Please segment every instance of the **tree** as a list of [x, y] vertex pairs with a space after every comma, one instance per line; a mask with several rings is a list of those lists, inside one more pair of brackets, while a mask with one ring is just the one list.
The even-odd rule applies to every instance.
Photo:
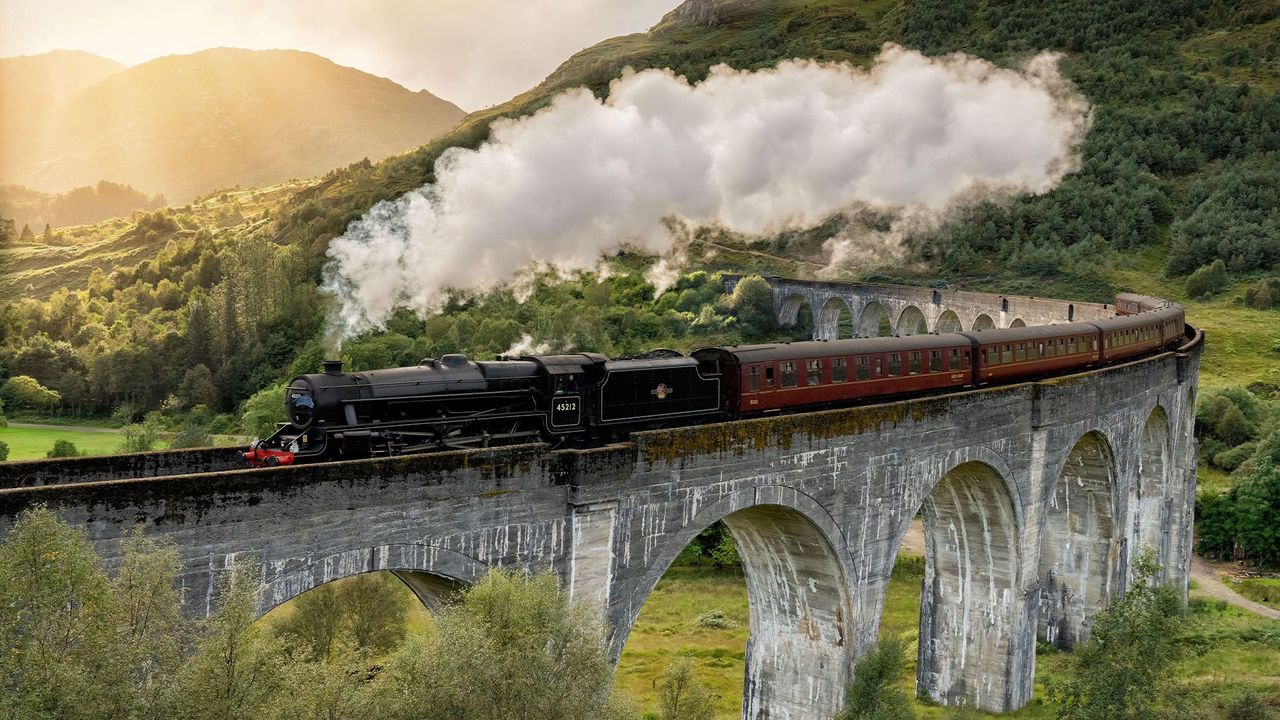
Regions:
[[0, 389], [0, 400], [8, 407], [48, 410], [57, 406], [61, 401], [60, 394], [45, 387], [32, 377], [24, 375], [17, 375], [9, 379]]
[[728, 301], [729, 307], [736, 318], [745, 338], [756, 340], [768, 338], [776, 333], [778, 326], [773, 311], [773, 290], [761, 276], [751, 275], [740, 279]]
[[376, 654], [384, 654], [400, 644], [405, 635], [408, 607], [405, 594], [388, 584], [400, 582], [384, 574], [363, 574], [354, 578], [341, 588], [340, 596], [346, 616], [349, 620], [351, 633], [358, 649]]
[[1188, 276], [1185, 285], [1186, 293], [1193, 298], [1201, 298], [1215, 294], [1225, 288], [1228, 282], [1228, 278], [1225, 264], [1220, 258], [1210, 264], [1199, 268]]
[[1163, 717], [1164, 703], [1170, 695], [1172, 668], [1182, 656], [1179, 639], [1186, 620], [1179, 592], [1173, 586], [1153, 584], [1160, 569], [1150, 548], [1137, 561], [1135, 581], [1124, 595], [1115, 599], [1095, 616], [1090, 639], [1076, 649], [1074, 666], [1069, 677], [1060, 688], [1051, 688], [1052, 696], [1063, 700], [1057, 716], [1063, 720], [1113, 720], [1117, 718], [1152, 720]]
[[178, 390], [178, 394], [186, 406], [190, 407], [202, 404], [211, 407], [216, 404], [218, 397], [217, 389], [213, 381], [213, 375], [209, 368], [202, 364], [197, 364], [186, 371]]
[[292, 601], [293, 613], [277, 626], [276, 631], [290, 645], [304, 656], [319, 661], [327, 660], [336, 645], [346, 619], [345, 609], [339, 599], [339, 593], [334, 583], [326, 583], [300, 594]]
[[182, 566], [177, 550], [171, 543], [143, 536], [140, 528], [123, 541], [121, 563], [110, 586], [115, 602], [113, 606], [117, 650], [115, 670], [131, 692], [116, 696], [108, 717], [156, 717], [163, 698], [170, 692], [180, 664], [184, 658], [183, 649], [191, 640], [191, 624], [181, 613], [181, 596], [176, 579]]
[[577, 720], [601, 718], [606, 712], [612, 673], [599, 612], [586, 604], [570, 603], [552, 574], [526, 576], [518, 571], [496, 569], [463, 593], [460, 602], [438, 614], [435, 634], [425, 638], [413, 635], [384, 671], [395, 701], [385, 711], [388, 717], [421, 720], [491, 720], [520, 718], [524, 720]]
[[169, 716], [190, 718], [194, 720], [255, 720], [266, 715], [282, 685], [286, 657], [282, 646], [266, 627], [255, 622], [260, 573], [257, 565], [249, 561], [241, 561], [224, 574], [219, 584], [221, 597], [195, 652], [179, 671], [173, 692], [167, 696], [170, 704]]
[[130, 423], [121, 428], [122, 441], [120, 451], [126, 453], [148, 452], [153, 449], [159, 437], [160, 427], [160, 419], [158, 413], [153, 412], [147, 414], [142, 422]]
[[20, 515], [0, 547], [0, 672], [6, 692], [0, 693], [0, 717], [103, 718], [101, 705], [112, 689], [103, 687], [111, 675], [101, 671], [115, 650], [109, 620], [113, 610], [106, 573], [84, 533], [59, 521], [50, 510], [39, 506]]
[[680, 658], [669, 665], [664, 673], [660, 697], [660, 720], [711, 720], [715, 713], [713, 700], [703, 684], [694, 676], [692, 659]]
[[267, 438], [275, 432], [277, 423], [287, 421], [284, 405], [284, 383], [262, 389], [245, 401], [241, 417], [241, 427], [245, 433], [261, 438]]
[[1236, 539], [1246, 556], [1260, 563], [1280, 563], [1280, 430], [1276, 430], [1260, 443], [1253, 459], [1253, 466], [1245, 476], [1231, 491], [1234, 502]]
[[1251, 439], [1255, 432], [1239, 407], [1233, 403], [1222, 415], [1217, 424], [1215, 435], [1230, 447], [1237, 446]]
[[56, 439], [51, 449], [46, 454], [46, 458], [59, 458], [76, 457], [82, 454], [77, 448], [73, 442], [63, 438]]
[[845, 709], [839, 717], [843, 720], [907, 720], [915, 717], [909, 698], [895, 685], [906, 664], [904, 648], [896, 637], [889, 636], [881, 639], [875, 648], [871, 649], [855, 666], [854, 677], [847, 690]]

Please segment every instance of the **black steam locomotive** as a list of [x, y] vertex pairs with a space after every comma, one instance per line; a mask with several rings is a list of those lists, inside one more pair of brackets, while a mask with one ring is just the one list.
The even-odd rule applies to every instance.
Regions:
[[445, 448], [463, 449], [541, 440], [557, 444], [582, 444], [620, 438], [632, 431], [719, 416], [721, 403], [720, 379], [701, 375], [696, 360], [671, 350], [656, 350], [639, 357], [612, 360], [595, 353], [528, 356], [513, 360], [473, 361], [459, 354], [424, 359], [418, 366], [359, 372], [343, 372], [341, 361], [325, 361], [323, 373], [296, 376], [287, 386], [285, 401], [289, 421], [268, 439], [255, 441], [244, 456], [252, 465], [263, 466], [405, 454]]

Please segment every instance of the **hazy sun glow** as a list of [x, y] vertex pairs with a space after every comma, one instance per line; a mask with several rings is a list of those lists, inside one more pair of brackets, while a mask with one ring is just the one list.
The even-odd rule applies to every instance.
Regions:
[[0, 57], [40, 53], [55, 49], [83, 50], [133, 65], [164, 55], [186, 53], [219, 46], [259, 49], [282, 48], [310, 51], [342, 64], [390, 78], [412, 90], [426, 89], [469, 110], [500, 102], [533, 86], [572, 53], [608, 37], [646, 30], [679, 0], [365, 0], [127, 0], [113, 3], [97, 0], [0, 1]]

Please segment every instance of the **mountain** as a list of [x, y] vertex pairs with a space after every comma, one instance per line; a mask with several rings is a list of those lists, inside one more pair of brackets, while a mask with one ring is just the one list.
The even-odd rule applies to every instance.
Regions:
[[2, 107], [11, 107], [7, 101], [17, 101], [30, 104], [48, 100], [59, 101], [86, 87], [90, 86], [127, 69], [125, 65], [112, 60], [81, 51], [56, 50], [38, 55], [0, 58], [0, 95], [6, 102]]
[[113, 74], [71, 94], [49, 112], [41, 131], [10, 145], [26, 150], [0, 168], [0, 183], [20, 184], [46, 191], [62, 191], [106, 179], [145, 191], [163, 193], [171, 202], [182, 203], [203, 192], [236, 185], [266, 185], [290, 178], [316, 175], [363, 158], [381, 158], [423, 144], [455, 125], [465, 115], [458, 107], [425, 91], [412, 92], [392, 81], [336, 64], [312, 53], [284, 50], [258, 51], [218, 48], [187, 55], [163, 57]]
[[30, 139], [45, 127], [59, 103], [68, 96], [127, 68], [118, 62], [83, 52], [58, 50], [38, 55], [0, 58], [0, 173], [7, 174], [3, 169], [16, 167], [27, 159]]

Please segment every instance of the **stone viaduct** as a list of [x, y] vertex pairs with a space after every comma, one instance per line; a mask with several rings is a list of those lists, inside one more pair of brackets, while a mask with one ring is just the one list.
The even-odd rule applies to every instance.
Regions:
[[[807, 281], [771, 277], [766, 279], [774, 291], [774, 308], [780, 323], [789, 326], [797, 323], [802, 309], [807, 311], [815, 339], [835, 339], [841, 337], [871, 337], [887, 334], [901, 336], [928, 333], [941, 333], [1094, 320], [1114, 316], [1115, 307], [1105, 304], [1070, 302], [1034, 297], [998, 295], [966, 291], [880, 284]], [[726, 275], [725, 291], [731, 293], [741, 276]]]
[[[242, 556], [262, 564], [262, 612], [322, 583], [368, 571], [393, 570], [430, 606], [495, 565], [555, 572], [574, 596], [602, 607], [616, 659], [651, 590], [684, 546], [710, 524], [723, 520], [740, 546], [751, 608], [743, 712], [744, 718], [830, 718], [840, 706], [852, 665], [877, 637], [890, 571], [912, 518], [921, 513], [927, 541], [919, 629], [918, 688], [939, 702], [1007, 712], [1032, 698], [1036, 637], [1069, 646], [1087, 637], [1093, 613], [1129, 584], [1139, 548], [1153, 547], [1168, 579], [1185, 587], [1190, 561], [1196, 454], [1192, 433], [1201, 337], [1191, 328], [1182, 349], [1071, 376], [890, 403], [641, 433], [630, 442], [587, 450], [552, 450], [539, 445], [268, 469], [242, 469], [232, 451], [211, 450], [0, 464], [0, 533], [26, 508], [43, 502], [82, 527], [110, 564], [118, 562], [120, 541], [136, 527], [176, 543], [185, 566], [181, 578], [190, 612], [204, 615], [214, 606], [218, 574]], [[834, 298], [863, 315], [877, 302], [898, 326], [912, 307], [936, 330], [950, 311], [965, 328], [985, 315], [998, 325], [1106, 315], [1105, 306], [998, 298], [949, 292], [775, 281], [779, 309], [785, 316], [795, 293], [822, 309]]]

